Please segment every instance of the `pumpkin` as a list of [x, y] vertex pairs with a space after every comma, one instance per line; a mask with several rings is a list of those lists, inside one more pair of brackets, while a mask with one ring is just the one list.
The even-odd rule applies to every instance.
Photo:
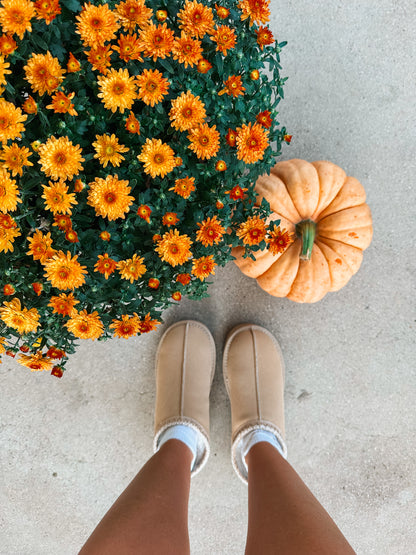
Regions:
[[264, 198], [269, 202], [272, 212], [267, 222], [281, 219], [280, 227], [292, 232], [295, 240], [281, 253], [273, 254], [267, 249], [253, 253], [256, 259], [244, 258], [244, 247], [237, 247], [232, 250], [237, 265], [244, 274], [256, 279], [260, 287], [273, 296], [286, 297], [299, 303], [313, 303], [323, 298], [327, 292], [340, 290], [358, 270], [362, 262], [363, 252], [371, 242], [373, 229], [370, 209], [366, 202], [366, 195], [363, 187], [357, 179], [347, 176], [343, 169], [328, 161], [309, 162], [297, 159], [277, 163], [268, 175], [261, 176], [256, 182], [257, 204]]

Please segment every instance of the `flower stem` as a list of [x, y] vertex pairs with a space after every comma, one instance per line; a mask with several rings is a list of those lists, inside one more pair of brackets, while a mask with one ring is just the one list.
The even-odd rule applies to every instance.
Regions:
[[310, 260], [311, 256], [316, 233], [316, 223], [311, 220], [303, 220], [296, 225], [296, 232], [298, 236], [302, 239], [302, 248], [300, 256], [300, 260]]

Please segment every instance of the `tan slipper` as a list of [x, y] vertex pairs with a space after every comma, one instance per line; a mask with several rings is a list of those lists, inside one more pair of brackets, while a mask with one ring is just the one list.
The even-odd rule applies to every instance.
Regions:
[[282, 448], [282, 452], [286, 457], [287, 449], [284, 438], [284, 362], [280, 347], [274, 336], [267, 330], [257, 325], [249, 324], [242, 324], [233, 329], [227, 337], [224, 348], [223, 361], [223, 369], [224, 379], [231, 405], [232, 421], [232, 462], [234, 469], [243, 482], [247, 483], [247, 469], [243, 461], [242, 448], [244, 440], [249, 433], [256, 429], [266, 430], [273, 433]]
[[210, 452], [209, 439], [209, 396], [215, 369], [215, 345], [213, 337], [207, 327], [198, 321], [186, 320], [175, 323], [166, 330], [159, 343], [156, 358], [156, 396], [154, 449], [156, 453], [161, 434], [168, 428], [177, 424], [186, 424], [198, 432], [198, 445], [196, 457], [192, 470], [192, 476], [200, 471], [207, 461]]

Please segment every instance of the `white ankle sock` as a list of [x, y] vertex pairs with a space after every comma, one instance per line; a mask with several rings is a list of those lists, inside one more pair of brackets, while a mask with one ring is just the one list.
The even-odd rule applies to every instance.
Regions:
[[191, 470], [192, 470], [196, 459], [198, 448], [199, 439], [198, 432], [191, 427], [183, 424], [174, 424], [165, 430], [161, 435], [159, 439], [157, 450], [167, 441], [171, 439], [176, 439], [181, 441], [187, 445], [193, 454], [193, 458], [191, 464]]
[[247, 436], [243, 439], [242, 450], [242, 460], [245, 467], [248, 472], [247, 464], [245, 458], [252, 446], [260, 442], [267, 442], [275, 447], [284, 458], [286, 458], [284, 452], [283, 448], [273, 433], [267, 430], [257, 429], [247, 434]]

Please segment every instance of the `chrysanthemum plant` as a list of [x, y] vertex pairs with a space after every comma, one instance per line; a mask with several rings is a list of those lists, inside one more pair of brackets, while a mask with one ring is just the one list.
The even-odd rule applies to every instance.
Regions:
[[104, 340], [114, 336], [126, 338], [150, 331], [160, 323], [162, 311], [185, 295], [197, 300], [207, 295], [208, 277], [231, 259], [231, 247], [245, 244], [248, 253], [261, 247], [278, 251], [281, 234], [277, 222], [268, 222], [269, 204], [255, 205], [254, 183], [261, 174], [268, 173], [284, 143], [291, 140], [277, 120], [277, 105], [283, 96], [279, 54], [285, 43], [279, 43], [266, 25], [270, 17], [269, 0], [223, 0], [218, 4], [205, 0], [126, 0], [80, 4], [77, 0], [2, 0], [0, 8], [0, 140], [2, 145], [0, 153], [0, 354], [17, 355], [20, 363], [33, 370], [50, 370], [59, 378], [78, 338]]

